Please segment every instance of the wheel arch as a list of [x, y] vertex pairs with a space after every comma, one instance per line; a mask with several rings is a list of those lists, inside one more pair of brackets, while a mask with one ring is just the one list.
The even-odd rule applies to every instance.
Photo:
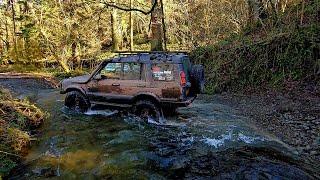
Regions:
[[149, 100], [156, 104], [156, 105], [160, 105], [160, 99], [155, 95], [151, 93], [143, 93], [136, 95], [132, 100], [133, 104], [134, 103], [140, 100]]
[[86, 97], [86, 95], [85, 91], [81, 88], [74, 87], [70, 87], [65, 90], [66, 93], [74, 91], [78, 91], [79, 92]]

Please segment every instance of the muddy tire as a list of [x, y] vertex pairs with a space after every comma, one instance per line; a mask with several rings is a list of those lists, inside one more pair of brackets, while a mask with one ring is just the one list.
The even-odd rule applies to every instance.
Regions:
[[191, 72], [191, 80], [192, 88], [195, 94], [199, 94], [204, 93], [205, 85], [205, 84], [204, 67], [201, 65], [193, 65]]
[[156, 121], [157, 122], [159, 122], [161, 116], [160, 111], [160, 109], [156, 104], [149, 100], [138, 100], [135, 104], [133, 109], [133, 113], [141, 118], [142, 120], [147, 121], [149, 117]]
[[177, 114], [177, 107], [164, 107], [163, 110], [163, 114], [167, 116], [173, 116]]
[[90, 105], [90, 104], [87, 98], [81, 93], [77, 91], [70, 91], [72, 92], [68, 92], [65, 99], [65, 106], [72, 110], [83, 113], [87, 111], [89, 109]]

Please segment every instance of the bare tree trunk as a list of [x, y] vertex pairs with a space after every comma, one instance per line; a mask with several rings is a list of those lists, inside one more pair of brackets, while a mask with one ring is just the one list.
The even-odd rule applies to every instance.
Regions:
[[77, 53], [77, 43], [75, 42], [74, 41], [71, 45], [71, 52], [73, 53], [71, 53], [72, 69], [74, 70], [80, 66], [78, 62]]
[[6, 49], [7, 53], [9, 51], [10, 45], [9, 35], [8, 24], [6, 17], [5, 20], [5, 26], [6, 36], [5, 34], [6, 38], [5, 41]]
[[115, 8], [113, 8], [111, 14], [112, 31], [113, 50], [114, 51], [119, 51], [119, 48], [121, 40], [119, 33], [119, 25], [117, 13], [117, 9]]
[[[133, 45], [134, 47], [133, 38], [133, 13], [134, 12], [130, 11], [130, 49], [132, 52], [134, 48]], [[130, 10], [132, 7], [132, 0], [130, 0]]]
[[164, 50], [167, 51], [167, 40], [166, 31], [165, 20], [164, 7], [163, 0], [160, 0], [161, 4], [161, 8], [162, 20], [163, 34], [164, 46]]
[[304, 24], [303, 23], [304, 18], [305, 4], [305, 0], [302, 0], [302, 4], [300, 18], [300, 25]]
[[62, 68], [63, 68], [64, 72], [69, 73], [70, 73], [70, 69], [67, 63], [63, 60], [57, 55], [54, 53], [52, 53], [57, 62], [59, 63]]
[[13, 28], [12, 39], [13, 37], [13, 42], [15, 53], [17, 53], [17, 48], [16, 33], [16, 26], [15, 15], [14, 0], [9, 0], [12, 10], [12, 16]]
[[154, 10], [151, 14], [151, 51], [163, 51], [163, 37], [162, 39], [163, 32], [161, 20], [162, 14], [161, 6], [160, 5], [159, 0], [152, 0], [152, 4], [157, 3], [157, 4]]

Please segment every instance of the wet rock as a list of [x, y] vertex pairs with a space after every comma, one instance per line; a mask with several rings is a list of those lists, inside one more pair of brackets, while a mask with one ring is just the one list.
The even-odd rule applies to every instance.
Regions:
[[118, 134], [118, 135], [119, 136], [114, 139], [108, 142], [107, 145], [114, 145], [118, 144], [127, 143], [130, 141], [134, 141], [135, 137], [135, 135], [132, 131], [126, 130], [122, 130], [124, 131], [120, 131]]
[[40, 167], [38, 168], [37, 168], [31, 171], [35, 174], [35, 175], [45, 177], [52, 177], [57, 176], [57, 170], [56, 170], [51, 167]]
[[180, 157], [182, 156], [178, 157], [172, 162], [171, 170], [184, 169], [189, 165], [190, 161], [191, 160], [187, 157]]
[[316, 151], [310, 151], [310, 155], [317, 155], [320, 154]]
[[157, 152], [157, 154], [161, 156], [166, 157], [173, 155], [174, 151], [174, 149], [168, 148], [160, 148]]

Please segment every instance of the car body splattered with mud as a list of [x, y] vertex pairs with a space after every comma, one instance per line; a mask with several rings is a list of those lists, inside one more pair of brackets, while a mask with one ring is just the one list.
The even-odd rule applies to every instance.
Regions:
[[141, 117], [145, 118], [150, 116], [156, 118], [160, 117], [162, 110], [166, 112], [175, 112], [176, 108], [180, 107], [187, 106], [196, 98], [197, 94], [202, 93], [204, 88], [204, 70], [202, 65], [192, 65], [188, 56], [186, 53], [170, 52], [150, 52], [146, 53], [140, 52], [139, 53], [121, 54], [117, 57], [104, 61], [89, 75], [82, 76], [66, 79], [62, 81], [60, 86], [62, 94], [67, 94], [65, 101], [65, 105], [69, 108], [83, 112], [89, 109], [93, 104], [97, 104], [111, 106], [130, 107], [134, 113]]

